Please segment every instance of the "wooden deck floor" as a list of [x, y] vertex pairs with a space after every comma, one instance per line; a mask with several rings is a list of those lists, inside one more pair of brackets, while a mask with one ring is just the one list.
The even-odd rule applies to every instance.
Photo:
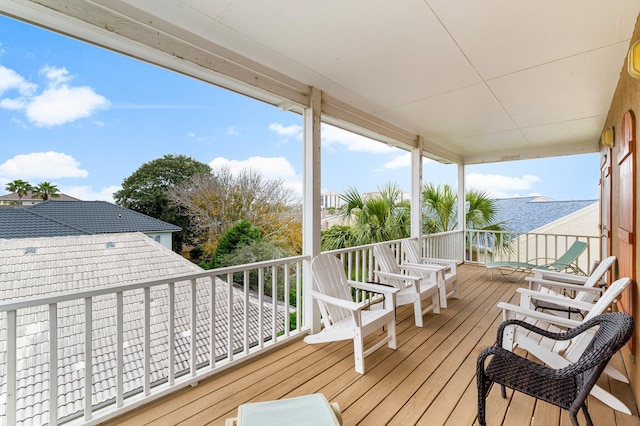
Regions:
[[[344, 425], [476, 425], [477, 394], [475, 380], [475, 362], [480, 351], [494, 342], [496, 328], [501, 320], [501, 313], [496, 307], [497, 302], [512, 300], [518, 285], [498, 279], [491, 281], [486, 268], [464, 265], [459, 268], [460, 299], [451, 301], [440, 315], [427, 314], [423, 329], [415, 327], [411, 306], [404, 306], [398, 309], [398, 350], [381, 348], [366, 359], [366, 375], [359, 375], [354, 369], [351, 341], [311, 346], [300, 340], [200, 383], [197, 387], [185, 389], [115, 419], [109, 425], [223, 425], [225, 417], [235, 417], [237, 406], [245, 402], [270, 400], [321, 392], [331, 401], [339, 402], [342, 412]], [[507, 399], [501, 399], [499, 387], [494, 387], [489, 396], [487, 421], [489, 425], [570, 425], [566, 412], [522, 394], [509, 391]], [[599, 383], [632, 407], [634, 417], [613, 411], [594, 398], [589, 399], [589, 409], [595, 424], [640, 426], [640, 422], [630, 387], [603, 377]], [[619, 353], [613, 362], [624, 371]]]

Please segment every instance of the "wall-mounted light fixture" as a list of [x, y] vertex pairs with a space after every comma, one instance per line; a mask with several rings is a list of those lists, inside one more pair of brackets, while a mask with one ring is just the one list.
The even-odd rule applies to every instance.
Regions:
[[613, 126], [608, 128], [603, 131], [601, 136], [601, 140], [604, 145], [609, 147], [613, 147], [615, 142], [614, 137], [614, 128]]
[[635, 78], [640, 79], [640, 41], [637, 41], [630, 49], [628, 55], [628, 72], [631, 76]]

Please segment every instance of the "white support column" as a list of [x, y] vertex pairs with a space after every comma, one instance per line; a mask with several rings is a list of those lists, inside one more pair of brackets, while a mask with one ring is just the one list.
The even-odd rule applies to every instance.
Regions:
[[465, 237], [464, 233], [466, 230], [466, 193], [465, 170], [465, 165], [461, 164], [458, 164], [458, 209], [458, 229], [463, 231], [462, 243], [461, 244], [462, 255], [461, 259], [465, 260], [465, 243], [464, 245]]
[[420, 239], [422, 235], [422, 173], [423, 169], [422, 152], [423, 139], [422, 136], [418, 136], [417, 147], [411, 149], [411, 237], [416, 237]]
[[[312, 87], [309, 106], [304, 110], [303, 125], [303, 254], [312, 258], [321, 252], [321, 210], [320, 206], [321, 178], [321, 136], [320, 132], [321, 120], [321, 100], [322, 94], [320, 90]], [[311, 297], [311, 291], [313, 287], [313, 281], [310, 266], [310, 260], [304, 262], [303, 273], [303, 293], [304, 299], [303, 303], [304, 323], [310, 326], [312, 334], [320, 331], [320, 316], [317, 308]]]

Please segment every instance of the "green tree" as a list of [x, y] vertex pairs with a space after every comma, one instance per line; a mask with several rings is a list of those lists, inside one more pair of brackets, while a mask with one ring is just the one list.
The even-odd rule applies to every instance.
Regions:
[[164, 157], [145, 163], [130, 176], [123, 181], [122, 188], [113, 195], [116, 204], [181, 227], [182, 231], [173, 234], [173, 251], [181, 252], [183, 244], [192, 244], [195, 234], [194, 227], [183, 207], [171, 202], [167, 195], [167, 191], [171, 188], [198, 175], [205, 175], [211, 172], [210, 166], [187, 156], [179, 155], [165, 155]]
[[210, 264], [211, 268], [218, 268], [224, 266], [231, 266], [225, 264], [228, 259], [227, 257], [235, 251], [240, 246], [249, 244], [260, 239], [260, 231], [247, 220], [240, 220], [225, 232], [221, 238], [213, 254]]
[[42, 199], [46, 201], [50, 198], [60, 198], [59, 190], [56, 185], [46, 181], [42, 182], [33, 188], [34, 193], [37, 197]]
[[322, 238], [322, 246], [324, 250], [338, 248], [356, 245], [361, 245], [403, 238], [410, 236], [410, 203], [402, 198], [402, 192], [398, 185], [390, 182], [378, 188], [379, 194], [364, 197], [354, 188], [349, 188], [341, 197], [344, 203], [340, 210], [340, 214], [344, 220], [349, 222], [350, 230], [348, 231], [344, 228], [324, 232]]
[[169, 192], [170, 199], [177, 205], [183, 207], [200, 233], [205, 252], [212, 253], [217, 246], [223, 234], [235, 224], [242, 220], [248, 221], [260, 231], [261, 238], [294, 253], [301, 253], [301, 209], [291, 189], [286, 187], [280, 179], [265, 180], [260, 173], [247, 168], [234, 175], [228, 167], [221, 167], [206, 175], [199, 175], [172, 188]]
[[18, 194], [19, 202], [22, 206], [22, 198], [29, 193], [28, 192], [33, 190], [32, 184], [22, 180], [18, 179], [8, 183], [5, 188], [8, 192]]

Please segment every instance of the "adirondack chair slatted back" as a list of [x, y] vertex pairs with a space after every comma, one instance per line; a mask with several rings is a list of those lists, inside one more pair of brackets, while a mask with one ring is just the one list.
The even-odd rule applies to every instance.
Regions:
[[[625, 289], [630, 284], [630, 279], [626, 277], [619, 279], [610, 285], [597, 302], [593, 306], [589, 312], [584, 318], [583, 323], [601, 314], [605, 313], [608, 308]], [[568, 347], [563, 351], [566, 357], [574, 361], [582, 354], [593, 337], [593, 333], [584, 333], [573, 339]]]
[[630, 283], [630, 278], [625, 277], [619, 279], [610, 285], [607, 289], [602, 295], [589, 312], [584, 319], [585, 321], [605, 312], [608, 308], [625, 289]]
[[553, 262], [546, 266], [546, 268], [561, 271], [565, 269], [571, 265], [586, 249], [588, 244], [585, 242], [576, 240], [565, 253]]
[[[376, 263], [378, 269], [383, 272], [402, 275], [402, 272], [393, 252], [389, 246], [385, 244], [376, 244], [374, 247], [374, 255]], [[385, 277], [379, 277], [380, 282], [388, 284], [400, 289], [407, 288], [407, 280], [396, 279]]]
[[[350, 292], [350, 287], [347, 282], [343, 264], [338, 258], [331, 254], [324, 253], [319, 255], [312, 261], [311, 266], [312, 273], [318, 292], [322, 293], [329, 296], [345, 300], [354, 301]], [[349, 310], [320, 302], [319, 305], [323, 322], [326, 327], [347, 317], [351, 317], [351, 313]]]
[[417, 238], [409, 238], [402, 241], [402, 248], [406, 261], [413, 263], [421, 263], [423, 257], [421, 251], [419, 241]]
[[[601, 280], [608, 270], [613, 264], [617, 258], [614, 256], [610, 256], [603, 260], [591, 274], [585, 283], [583, 287], [591, 288], [595, 287]], [[584, 301], [591, 302], [594, 298], [594, 293], [585, 291], [580, 291], [575, 295], [575, 300], [580, 301]]]

